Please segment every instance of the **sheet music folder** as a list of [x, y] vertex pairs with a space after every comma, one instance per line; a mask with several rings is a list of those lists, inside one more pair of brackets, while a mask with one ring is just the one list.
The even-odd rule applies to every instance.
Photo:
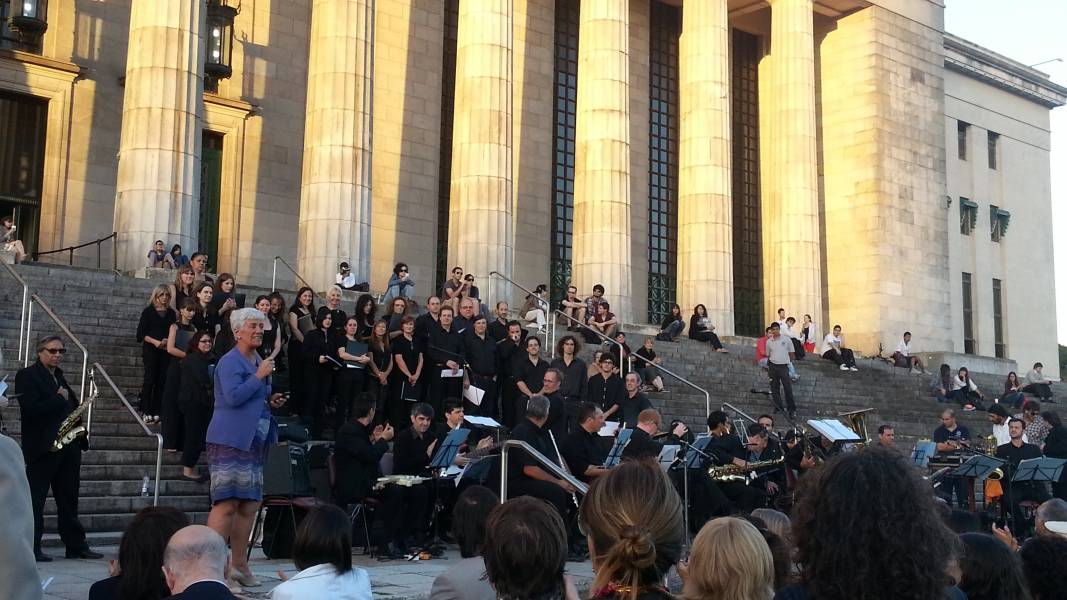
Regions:
[[430, 469], [447, 469], [454, 461], [462, 444], [466, 441], [470, 433], [469, 429], [460, 428], [451, 431], [437, 450], [434, 455], [429, 465]]
[[[368, 352], [369, 348], [367, 344], [356, 340], [346, 340], [345, 352], [354, 356], [363, 356]], [[360, 363], [355, 361], [345, 360], [346, 368], [365, 369], [366, 365]]]

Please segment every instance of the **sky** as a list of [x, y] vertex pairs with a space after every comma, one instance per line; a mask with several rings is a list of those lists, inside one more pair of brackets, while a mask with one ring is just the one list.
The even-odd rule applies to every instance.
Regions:
[[[1027, 65], [1059, 58], [1060, 62], [1050, 62], [1034, 67], [1050, 75], [1053, 81], [1061, 85], [1067, 85], [1067, 37], [1063, 29], [1067, 21], [1067, 0], [946, 0], [945, 30]], [[1057, 336], [1060, 344], [1067, 345], [1067, 168], [1067, 105], [1053, 110], [1051, 114], [1051, 157], [1053, 220], [1055, 246], [1054, 252], [1057, 298]]]

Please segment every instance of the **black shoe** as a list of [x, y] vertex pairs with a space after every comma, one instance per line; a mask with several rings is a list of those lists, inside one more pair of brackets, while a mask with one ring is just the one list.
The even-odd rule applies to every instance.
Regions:
[[209, 481], [210, 479], [209, 475], [203, 474], [191, 477], [183, 474], [179, 477], [183, 480], [189, 481], [197, 483], [204, 483]]
[[393, 544], [386, 544], [379, 548], [377, 553], [379, 561], [394, 560], [406, 560], [406, 554]]
[[36, 552], [35, 555], [35, 561], [40, 563], [53, 562], [53, 557], [42, 552]]
[[90, 548], [86, 547], [85, 548], [78, 550], [67, 549], [65, 556], [68, 559], [99, 559], [103, 558], [103, 554], [92, 551]]

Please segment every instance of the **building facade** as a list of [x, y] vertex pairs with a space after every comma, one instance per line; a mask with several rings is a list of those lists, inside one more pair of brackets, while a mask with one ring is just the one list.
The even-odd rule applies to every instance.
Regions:
[[348, 260], [358, 276], [380, 290], [397, 260], [409, 264], [419, 297], [432, 294], [451, 265], [463, 265], [490, 299], [522, 300], [522, 292], [491, 271], [529, 287], [548, 282], [557, 298], [571, 281], [583, 292], [601, 282], [614, 312], [628, 322], [657, 322], [675, 301], [688, 313], [702, 303], [721, 334], [757, 335], [780, 305], [790, 314], [845, 327], [848, 344], [868, 354], [892, 350], [904, 330], [915, 333], [914, 347], [1056, 363], [1048, 114], [1067, 94], [1040, 73], [944, 32], [942, 3], [928, 0], [244, 0], [230, 27], [217, 25], [222, 0], [53, 0], [47, 3], [47, 31], [32, 39], [5, 25], [0, 39], [0, 212], [14, 212], [31, 251], [60, 248], [115, 233], [119, 268], [137, 269], [154, 239], [209, 252], [214, 269], [257, 284], [270, 280], [274, 256], [281, 256], [317, 287], [331, 281], [338, 262]]

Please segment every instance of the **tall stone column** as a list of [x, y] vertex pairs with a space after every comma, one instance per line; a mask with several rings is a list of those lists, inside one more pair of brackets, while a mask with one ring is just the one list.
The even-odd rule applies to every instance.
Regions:
[[199, 207], [204, 43], [200, 34], [204, 25], [204, 0], [133, 0], [131, 9], [114, 217], [119, 269], [133, 270], [145, 267], [145, 259], [155, 240], [162, 239], [168, 246], [177, 243], [190, 251], [196, 250]]
[[[512, 186], [511, 75], [511, 0], [464, 0], [459, 4], [449, 228], [449, 265], [460, 265], [486, 282], [490, 271], [497, 271], [509, 278], [513, 277], [514, 239]], [[489, 303], [508, 298], [510, 294], [501, 293], [499, 298], [484, 299]], [[493, 285], [492, 289], [509, 290], [510, 286]]]
[[686, 315], [696, 304], [705, 304], [710, 318], [720, 334], [732, 335], [734, 331], [732, 208], [731, 186], [729, 29], [726, 0], [706, 0], [701, 2], [689, 2], [684, 7], [679, 57], [680, 67], [680, 110], [678, 258], [678, 301]]
[[373, 34], [374, 23], [373, 0], [313, 0], [312, 16], [299, 225], [299, 270], [305, 279], [319, 289], [333, 283], [339, 262], [348, 261], [358, 282], [369, 280], [371, 228], [371, 202]]
[[576, 154], [572, 272], [575, 286], [587, 293], [595, 283], [603, 284], [613, 312], [623, 321], [632, 321], [630, 262], [631, 247], [630, 218], [629, 51], [629, 0], [582, 0], [580, 13], [576, 131]]
[[813, 314], [817, 320], [823, 312], [816, 146], [814, 26], [813, 0], [771, 0], [771, 50], [772, 57], [770, 97], [761, 98], [762, 110], [769, 111], [770, 138], [772, 146], [766, 154], [770, 164], [763, 165], [773, 176], [764, 182], [765, 206], [770, 212], [764, 215], [764, 240], [765, 318], [770, 318], [778, 307], [784, 307], [789, 315]]

